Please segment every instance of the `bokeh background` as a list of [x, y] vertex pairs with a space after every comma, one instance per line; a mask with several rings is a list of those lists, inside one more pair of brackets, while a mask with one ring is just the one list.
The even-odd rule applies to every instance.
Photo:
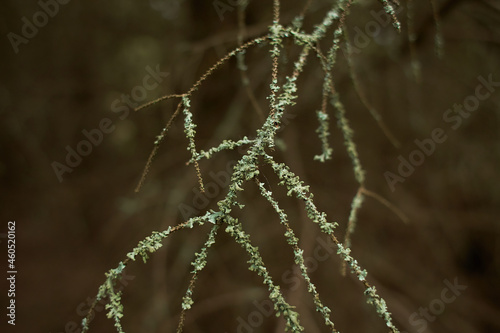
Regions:
[[[121, 94], [131, 94], [152, 68], [166, 73], [157, 87], [147, 91], [144, 102], [169, 94], [185, 92], [216, 61], [237, 46], [238, 16], [234, 1], [218, 1], [229, 8], [219, 16], [213, 1], [164, 0], [85, 2], [75, 0], [59, 5], [58, 11], [14, 52], [8, 33], [22, 34], [23, 16], [30, 21], [41, 8], [39, 2], [3, 0], [0, 5], [2, 38], [0, 58], [1, 249], [6, 254], [6, 223], [11, 220], [17, 221], [17, 326], [7, 326], [4, 313], [0, 325], [10, 332], [75, 332], [106, 271], [115, 267], [125, 254], [152, 231], [180, 223], [186, 217], [178, 207], [191, 207], [201, 211], [214, 208], [227, 189], [219, 186], [214, 197], [206, 201], [196, 194], [197, 181], [193, 168], [184, 166], [189, 157], [180, 117], [176, 120], [161, 148], [140, 193], [133, 193], [155, 140], [177, 104], [170, 99], [136, 113], [127, 112]], [[339, 56], [334, 78], [355, 134], [354, 138], [367, 174], [367, 188], [388, 199], [410, 219], [408, 224], [371, 197], [365, 200], [352, 241], [352, 251], [386, 301], [399, 329], [409, 332], [500, 332], [500, 226], [498, 221], [500, 206], [500, 94], [498, 86], [454, 131], [442, 118], [446, 111], [475, 93], [479, 75], [500, 82], [500, 6], [496, 0], [435, 1], [444, 43], [441, 58], [435, 48], [436, 26], [432, 7], [429, 1], [414, 1], [414, 54], [408, 42], [406, 0], [399, 15], [404, 28], [398, 35], [388, 23], [366, 40], [361, 35], [369, 22], [378, 22], [370, 12], [382, 10], [380, 2], [363, 0], [356, 3], [347, 22], [351, 39], [364, 45], [351, 58], [365, 97], [377, 109], [402, 146], [394, 148], [361, 102], [350, 76], [344, 53]], [[350, 162], [332, 112], [330, 140], [334, 149], [333, 159], [323, 164], [312, 159], [321, 149], [315, 113], [320, 107], [322, 75], [317, 59], [312, 56], [299, 82], [299, 100], [287, 113], [287, 126], [279, 132], [280, 144], [274, 155], [310, 184], [318, 206], [339, 224], [337, 235], [343, 240], [351, 202], [357, 190]], [[185, 332], [283, 332], [283, 322], [254, 304], [265, 304], [267, 293], [259, 278], [246, 269], [246, 255], [224, 232], [220, 232], [195, 290], [195, 305], [186, 317]], [[175, 332], [180, 312], [180, 304], [190, 277], [190, 262], [205, 239], [209, 225], [175, 234], [146, 264], [136, 263], [129, 265], [124, 296], [126, 332]], [[363, 298], [361, 285], [350, 276], [342, 277], [337, 254], [328, 252], [327, 240], [304, 214], [302, 204], [286, 196], [269, 169], [262, 165], [264, 179], [287, 211], [309, 260], [311, 275], [327, 305], [333, 309], [332, 318], [341, 332], [386, 332], [383, 323]], [[262, 122], [252, 103], [233, 59], [221, 68], [194, 94], [193, 109], [199, 149], [206, 149], [226, 138], [251, 137]], [[306, 332], [327, 332], [294, 268], [292, 255], [283, 238], [283, 229], [272, 210], [249, 183], [240, 199], [247, 205], [238, 215], [262, 253], [271, 273], [291, 303], [298, 308]], [[392, 192], [383, 174], [387, 171], [397, 173], [400, 155], [407, 158], [417, 147], [413, 141], [429, 138], [435, 128], [442, 128], [448, 138]], [[271, 65], [267, 45], [251, 48], [247, 53], [249, 86], [262, 110], [267, 113]], [[85, 137], [82, 131], [95, 129], [107, 117], [113, 127], [71, 173], [64, 173], [60, 182], [53, 168], [53, 162], [65, 163], [68, 146], [74, 149]], [[251, 1], [246, 13], [246, 40], [265, 34], [272, 19], [272, 1]], [[206, 183], [215, 183], [212, 172], [220, 176], [241, 154], [235, 150], [200, 164]], [[329, 6], [328, 1], [312, 1], [305, 24], [307, 30], [320, 21]], [[282, 21], [288, 23], [300, 12], [306, 1], [282, 2]], [[448, 282], [466, 286], [454, 300], [438, 308]], [[91, 332], [112, 332], [114, 328], [101, 309], [91, 326]], [[286, 75], [298, 52], [291, 43], [286, 46], [287, 63], [282, 70]], [[432, 305], [438, 314], [427, 319], [418, 312]], [[2, 278], [2, 309], [7, 305], [6, 284]], [[412, 67], [420, 64], [420, 80], [416, 80]], [[8, 258], [2, 253], [2, 268]]]

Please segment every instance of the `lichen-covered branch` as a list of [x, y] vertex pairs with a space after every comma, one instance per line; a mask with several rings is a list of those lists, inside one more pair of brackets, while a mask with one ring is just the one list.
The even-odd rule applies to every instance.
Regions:
[[[367, 300], [384, 319], [388, 328], [394, 333], [398, 332], [393, 323], [385, 302], [376, 292], [375, 288], [366, 281], [367, 274], [350, 254], [350, 235], [354, 229], [358, 211], [363, 201], [363, 196], [372, 192], [363, 192], [365, 176], [353, 138], [354, 133], [346, 117], [346, 111], [336, 91], [332, 73], [352, 0], [337, 0], [326, 12], [322, 20], [308, 33], [303, 30], [303, 20], [311, 1], [307, 1], [302, 11], [289, 26], [284, 26], [280, 18], [280, 0], [273, 0], [273, 18], [267, 35], [243, 43], [245, 1], [239, 5], [238, 20], [238, 46], [209, 68], [191, 88], [183, 94], [167, 96], [141, 106], [137, 110], [168, 98], [181, 98], [176, 109], [157, 138], [137, 190], [143, 183], [151, 164], [173, 121], [181, 111], [184, 116], [184, 132], [188, 141], [187, 148], [191, 156], [187, 164], [194, 164], [198, 176], [200, 188], [203, 192], [203, 181], [198, 163], [202, 158], [210, 159], [220, 152], [248, 144], [248, 148], [234, 165], [226, 195], [217, 203], [218, 211], [210, 210], [185, 222], [161, 232], [154, 232], [138, 244], [117, 267], [107, 272], [105, 281], [99, 288], [96, 299], [82, 325], [82, 333], [87, 332], [97, 301], [108, 299], [106, 307], [108, 317], [113, 319], [118, 333], [124, 332], [121, 322], [123, 316], [122, 291], [116, 288], [120, 277], [129, 262], [141, 258], [145, 263], [150, 255], [162, 247], [164, 240], [175, 231], [209, 223], [213, 225], [202, 248], [195, 256], [191, 278], [181, 305], [182, 310], [177, 331], [179, 333], [183, 330], [186, 313], [192, 306], [194, 287], [200, 273], [206, 266], [208, 250], [215, 244], [217, 232], [221, 226], [249, 256], [249, 269], [261, 277], [276, 311], [286, 321], [286, 329], [296, 333], [304, 330], [299, 321], [299, 315], [292, 305], [288, 304], [279, 287], [273, 280], [257, 247], [252, 244], [250, 235], [244, 230], [241, 222], [232, 216], [233, 208], [245, 209], [237, 197], [248, 182], [256, 182], [261, 194], [273, 207], [285, 229], [284, 235], [294, 254], [294, 262], [299, 267], [317, 311], [322, 315], [325, 325], [333, 332], [338, 332], [330, 316], [331, 310], [323, 302], [307, 271], [303, 251], [298, 245], [300, 241], [288, 223], [288, 215], [280, 206], [278, 201], [259, 179], [260, 174], [259, 163], [265, 162], [271, 167], [279, 179], [279, 184], [287, 188], [287, 195], [303, 201], [306, 214], [313, 223], [317, 224], [322, 232], [330, 236], [337, 247], [337, 252], [353, 273], [364, 286]], [[286, 110], [295, 105], [299, 93], [297, 82], [305, 67], [311, 50], [318, 56], [323, 73], [321, 110], [317, 112], [320, 127], [316, 130], [321, 141], [322, 153], [314, 158], [324, 162], [331, 158], [332, 152], [329, 143], [329, 115], [327, 111], [328, 102], [334, 107], [340, 129], [343, 133], [345, 146], [352, 162], [355, 177], [361, 187], [352, 204], [345, 244], [341, 244], [334, 233], [337, 223], [328, 221], [326, 214], [318, 209], [308, 186], [285, 164], [276, 162], [271, 154], [275, 146], [276, 134], [283, 126], [282, 118]], [[223, 140], [219, 145], [198, 151], [195, 139], [197, 125], [194, 121], [190, 105], [195, 93], [204, 81], [231, 58], [236, 56], [243, 83], [248, 90], [247, 65], [244, 61], [244, 54], [250, 47], [268, 42], [271, 61], [271, 81], [268, 94], [269, 110], [265, 120], [262, 112], [258, 111], [263, 123], [252, 140], [245, 136], [238, 140]], [[292, 72], [287, 75], [279, 65], [284, 40], [291, 41], [300, 48], [300, 54], [293, 64]], [[395, 8], [399, 3], [395, 0], [380, 0], [393, 20], [395, 28], [399, 29]], [[325, 57], [320, 48], [321, 42], [326, 41], [332, 43]], [[253, 97], [254, 108], [260, 110], [257, 104]], [[248, 96], [252, 100], [253, 93], [247, 90]], [[278, 81], [278, 73], [282, 76]]]

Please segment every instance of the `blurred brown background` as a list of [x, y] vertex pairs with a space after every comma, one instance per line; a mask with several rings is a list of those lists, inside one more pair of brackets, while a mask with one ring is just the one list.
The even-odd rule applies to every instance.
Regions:
[[[24, 23], [43, 9], [39, 3], [5, 0], [1, 2], [0, 120], [2, 253], [6, 253], [5, 238], [7, 220], [17, 221], [17, 321], [7, 332], [79, 332], [73, 323], [79, 323], [107, 270], [115, 267], [128, 251], [153, 230], [162, 230], [183, 220], [179, 205], [212, 209], [227, 190], [217, 186], [217, 196], [205, 202], [196, 195], [196, 178], [192, 167], [184, 166], [189, 157], [180, 118], [171, 128], [140, 194], [133, 191], [158, 134], [176, 106], [171, 100], [134, 114], [121, 98], [134, 93], [146, 102], [169, 93], [183, 93], [216, 61], [237, 45], [237, 15], [233, 1], [220, 1], [231, 8], [219, 16], [212, 1], [165, 0], [85, 2], [75, 0], [52, 8], [53, 17], [37, 17], [41, 26], [33, 37], [13, 47], [10, 32], [21, 36]], [[440, 60], [434, 49], [435, 26], [431, 6], [428, 1], [415, 1], [416, 55], [421, 65], [421, 83], [414, 81], [408, 43], [406, 9], [399, 14], [404, 29], [398, 36], [388, 24], [366, 40], [360, 35], [383, 7], [376, 1], [358, 1], [347, 21], [351, 37], [364, 45], [352, 58], [364, 93], [402, 144], [398, 150], [391, 145], [356, 94], [342, 53], [335, 68], [335, 80], [355, 134], [355, 139], [367, 177], [367, 187], [391, 201], [407, 215], [411, 222], [405, 225], [395, 214], [371, 198], [366, 198], [353, 239], [353, 253], [387, 302], [400, 330], [410, 332], [500, 332], [500, 247], [499, 236], [500, 94], [498, 85], [455, 130], [442, 118], [446, 111], [474, 94], [480, 76], [500, 82], [500, 7], [495, 0], [436, 1], [444, 40], [444, 55]], [[332, 112], [330, 140], [334, 149], [333, 160], [323, 164], [312, 158], [321, 151], [315, 112], [321, 105], [322, 74], [313, 54], [300, 80], [298, 104], [289, 110], [287, 127], [278, 134], [284, 145], [274, 153], [310, 185], [318, 206], [340, 225], [336, 234], [343, 239], [352, 199], [357, 189], [349, 160]], [[194, 294], [195, 305], [187, 315], [185, 332], [283, 332], [283, 321], [252, 303], [265, 304], [267, 295], [260, 278], [246, 269], [246, 255], [222, 230], [209, 254], [209, 265], [200, 277]], [[190, 262], [205, 239], [209, 226], [177, 233], [148, 262], [129, 265], [124, 296], [126, 332], [175, 332], [182, 299], [190, 277]], [[359, 282], [340, 276], [338, 255], [329, 253], [325, 238], [304, 214], [301, 205], [287, 196], [267, 167], [262, 168], [263, 175], [288, 213], [293, 227], [301, 238], [314, 283], [333, 312], [332, 318], [341, 332], [386, 332], [382, 321], [365, 302]], [[226, 138], [251, 137], [261, 123], [248, 97], [234, 59], [218, 70], [194, 96], [193, 107], [199, 149], [206, 149]], [[241, 198], [247, 207], [238, 214], [288, 300], [298, 308], [306, 332], [327, 332], [302, 283], [297, 282], [291, 251], [283, 239], [283, 229], [269, 205], [258, 196], [254, 183], [247, 185]], [[397, 173], [400, 155], [407, 159], [417, 147], [413, 140], [428, 139], [435, 128], [442, 128], [448, 138], [392, 192], [383, 174], [387, 171]], [[270, 79], [269, 47], [254, 47], [247, 52], [248, 72], [253, 92], [265, 113]], [[85, 137], [82, 131], [95, 130], [106, 117], [112, 129], [60, 182], [52, 166], [54, 161], [65, 164], [68, 146], [74, 150]], [[265, 34], [271, 21], [272, 1], [251, 2], [246, 17], [248, 39]], [[200, 164], [206, 183], [216, 183], [209, 171], [219, 174], [242, 154], [230, 151]], [[305, 27], [309, 32], [329, 8], [328, 1], [312, 1]], [[91, 332], [112, 332], [113, 324], [101, 310], [91, 327]], [[282, 4], [282, 20], [287, 23], [301, 10], [304, 1]], [[164, 73], [155, 89], [141, 89], [150, 68]], [[443, 302], [443, 291], [449, 301], [448, 282], [467, 286], [452, 301]], [[298, 50], [288, 44], [289, 68]], [[6, 306], [6, 279], [2, 281], [2, 308]], [[420, 311], [431, 306], [436, 314], [426, 318]], [[0, 327], [7, 327], [4, 312]]]

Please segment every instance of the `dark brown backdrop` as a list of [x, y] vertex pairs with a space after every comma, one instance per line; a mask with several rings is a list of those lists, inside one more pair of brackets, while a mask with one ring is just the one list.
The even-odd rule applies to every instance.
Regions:
[[[2, 41], [0, 68], [1, 233], [9, 220], [17, 221], [17, 322], [7, 332], [77, 332], [72, 323], [81, 321], [88, 297], [93, 297], [107, 270], [116, 266], [129, 250], [153, 230], [160, 230], [183, 220], [179, 204], [192, 205], [195, 199], [204, 209], [215, 207], [216, 197], [207, 203], [196, 196], [196, 178], [192, 169], [183, 165], [188, 158], [181, 118], [173, 125], [141, 193], [133, 193], [154, 140], [176, 105], [169, 101], [139, 112], [126, 114], [122, 94], [140, 93], [149, 67], [167, 73], [155, 89], [146, 90], [145, 102], [166, 94], [185, 92], [207, 68], [236, 45], [237, 11], [225, 11], [222, 22], [211, 1], [172, 0], [85, 2], [75, 0], [59, 6], [58, 11], [14, 52], [8, 33], [22, 34], [23, 16], [33, 23], [33, 15], [41, 11], [40, 3], [7, 1], [0, 4]], [[497, 86], [455, 130], [442, 118], [448, 109], [475, 95], [479, 77], [500, 81], [500, 11], [496, 1], [437, 1], [445, 44], [442, 60], [434, 51], [435, 27], [429, 2], [415, 3], [416, 53], [422, 68], [420, 84], [413, 79], [406, 30], [406, 11], [399, 14], [405, 28], [399, 37], [388, 25], [366, 41], [360, 33], [382, 8], [377, 1], [365, 1], [355, 6], [347, 23], [353, 39], [364, 45], [353, 59], [366, 98], [377, 108], [402, 146], [396, 150], [379, 129], [354, 90], [342, 55], [334, 73], [367, 175], [367, 187], [390, 200], [411, 219], [406, 225], [384, 206], [367, 197], [353, 240], [353, 252], [388, 304], [399, 328], [411, 332], [496, 332], [500, 331], [499, 290], [500, 255], [499, 226], [500, 95]], [[339, 221], [338, 236], [343, 237], [351, 201], [356, 191], [351, 165], [332, 115], [333, 160], [323, 164], [312, 159], [321, 149], [314, 112], [320, 107], [321, 71], [313, 56], [300, 82], [299, 104], [289, 110], [288, 126], [279, 134], [287, 148], [275, 153], [310, 185], [319, 207], [327, 212], [330, 220]], [[246, 256], [222, 231], [195, 290], [195, 306], [187, 317], [185, 332], [278, 332], [283, 323], [253, 303], [265, 304], [266, 292], [259, 278], [246, 269]], [[127, 332], [174, 332], [179, 314], [181, 299], [189, 279], [189, 263], [204, 239], [205, 228], [178, 233], [146, 264], [132, 264], [127, 271], [124, 326]], [[289, 211], [292, 224], [302, 238], [315, 283], [333, 312], [333, 319], [341, 332], [385, 332], [384, 325], [363, 299], [360, 284], [339, 274], [339, 262], [315, 227], [305, 218], [300, 205], [286, 196], [268, 169], [262, 168], [268, 182]], [[225, 138], [248, 136], [261, 124], [241, 84], [235, 61], [230, 62], [209, 79], [196, 95], [193, 110], [198, 127], [198, 147], [205, 149]], [[248, 208], [240, 215], [289, 301], [297, 305], [307, 332], [326, 332], [301, 283], [297, 285], [290, 252], [282, 238], [282, 230], [274, 213], [249, 184], [242, 199]], [[435, 128], [442, 128], [448, 138], [392, 192], [383, 172], [397, 172], [399, 155], [407, 159], [417, 147], [415, 140], [428, 139]], [[113, 127], [71, 173], [64, 173], [61, 183], [53, 170], [53, 162], [65, 163], [67, 145], [74, 150], [85, 137], [82, 131], [95, 129], [107, 117]], [[270, 64], [267, 47], [256, 47], [248, 52], [249, 78], [260, 105], [266, 112]], [[247, 12], [248, 38], [264, 34], [271, 20], [271, 2], [251, 2]], [[448, 282], [468, 286], [436, 316], [423, 319], [420, 308], [438, 307]], [[219, 174], [240, 155], [236, 151], [200, 165], [206, 181], [215, 183], [210, 170]], [[307, 27], [319, 21], [329, 6], [322, 1], [313, 1]], [[101, 310], [90, 332], [109, 332], [114, 329]], [[285, 22], [298, 13], [303, 3], [283, 4], [282, 13]], [[2, 309], [6, 307], [6, 288], [2, 287]], [[298, 51], [289, 49], [291, 62]], [[226, 190], [218, 187], [218, 198]], [[7, 251], [2, 237], [2, 254]], [[3, 309], [1, 327], [6, 321]]]

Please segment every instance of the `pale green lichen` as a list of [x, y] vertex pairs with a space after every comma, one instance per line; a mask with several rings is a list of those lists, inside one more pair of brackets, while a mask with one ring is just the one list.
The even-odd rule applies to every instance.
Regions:
[[263, 278], [263, 282], [268, 288], [270, 300], [273, 302], [275, 311], [285, 319], [286, 323], [286, 330], [296, 333], [304, 330], [299, 321], [299, 314], [287, 303], [282, 294], [279, 287], [274, 282], [268, 271], [256, 246], [251, 245], [250, 237], [243, 229], [240, 221], [230, 216], [225, 216], [225, 222], [227, 225], [225, 231], [234, 238], [237, 243], [246, 251], [250, 258], [248, 261], [249, 266], [249, 270], [253, 271]]
[[185, 96], [183, 98], [183, 104], [184, 106], [183, 111], [185, 118], [185, 125], [184, 125], [186, 137], [188, 138], [189, 142], [187, 149], [191, 153], [193, 158], [195, 158], [197, 154], [196, 147], [195, 143], [196, 125], [193, 121], [193, 116], [190, 110], [190, 101], [189, 97]]
[[320, 125], [316, 131], [318, 134], [322, 144], [322, 154], [314, 156], [314, 159], [319, 161], [324, 162], [331, 159], [333, 150], [330, 146], [328, 140], [329, 135], [330, 137], [329, 128], [329, 115], [321, 110], [317, 111], [317, 115]]
[[272, 206], [279, 216], [281, 224], [283, 224], [286, 229], [284, 234], [287, 240], [287, 243], [291, 245], [294, 253], [294, 261], [298, 266], [304, 279], [306, 282], [308, 291], [311, 295], [317, 311], [322, 314], [326, 325], [334, 332], [338, 332], [335, 328], [334, 323], [331, 321], [330, 316], [331, 310], [326, 306], [321, 301], [318, 293], [307, 272], [307, 268], [304, 259], [303, 250], [298, 247], [298, 239], [289, 225], [287, 215], [279, 206], [278, 202], [273, 197], [271, 191], [266, 190], [265, 184], [261, 182], [257, 182], [261, 194]]
[[396, 9], [391, 0], [380, 0], [384, 5], [384, 9], [388, 15], [392, 18], [393, 22], [393, 25], [399, 33], [401, 30], [401, 24], [398, 19], [396, 15]]
[[344, 245], [347, 249], [351, 247], [350, 235], [354, 233], [356, 227], [358, 212], [362, 205], [364, 200], [364, 195], [360, 192], [362, 191], [358, 191], [352, 202], [351, 207], [346, 234]]
[[255, 140], [250, 139], [245, 136], [243, 138], [237, 141], [227, 140], [223, 140], [222, 143], [215, 147], [213, 147], [206, 151], [202, 150], [198, 153], [197, 151], [189, 162], [191, 163], [195, 161], [198, 161], [204, 158], [208, 159], [212, 158], [214, 154], [226, 150], [232, 150], [238, 147], [251, 144], [255, 142]]
[[197, 279], [198, 275], [205, 267], [207, 263], [208, 250], [215, 242], [215, 237], [220, 226], [220, 224], [215, 224], [212, 228], [208, 236], [208, 238], [199, 252], [195, 254], [195, 260], [191, 264], [193, 267], [191, 283], [190, 284], [183, 299], [181, 306], [183, 310], [189, 310], [192, 306], [194, 302], [192, 298], [194, 286]]

